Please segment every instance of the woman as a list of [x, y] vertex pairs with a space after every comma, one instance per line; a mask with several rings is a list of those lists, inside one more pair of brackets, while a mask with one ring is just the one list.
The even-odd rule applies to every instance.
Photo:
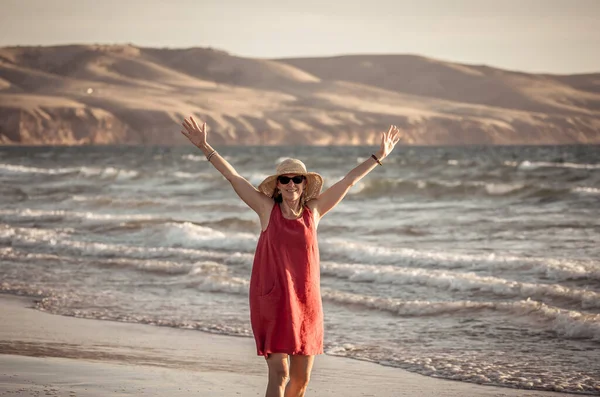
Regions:
[[319, 174], [307, 171], [303, 163], [294, 159], [287, 159], [279, 164], [275, 174], [268, 177], [256, 189], [207, 143], [206, 122], [200, 127], [194, 118], [184, 119], [182, 133], [195, 145], [203, 151], [208, 160], [231, 184], [237, 194], [259, 217], [262, 231], [256, 249], [250, 284], [250, 304], [251, 322], [258, 353], [266, 358], [269, 373], [266, 397], [293, 396], [303, 396], [307, 387], [315, 355], [323, 353], [323, 318], [319, 282], [319, 255], [316, 237], [316, 230], [320, 219], [344, 198], [349, 189], [386, 158], [400, 139], [399, 129], [392, 125], [386, 133], [382, 133], [379, 153], [373, 155], [352, 170], [341, 180], [322, 193], [323, 179]]

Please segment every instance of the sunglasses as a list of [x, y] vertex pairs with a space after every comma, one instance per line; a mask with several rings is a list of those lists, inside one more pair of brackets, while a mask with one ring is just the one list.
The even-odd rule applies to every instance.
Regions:
[[297, 176], [292, 177], [284, 176], [279, 176], [277, 180], [282, 184], [288, 184], [290, 181], [291, 180], [295, 183], [293, 184], [298, 184], [302, 183], [305, 179], [305, 176], [299, 175]]

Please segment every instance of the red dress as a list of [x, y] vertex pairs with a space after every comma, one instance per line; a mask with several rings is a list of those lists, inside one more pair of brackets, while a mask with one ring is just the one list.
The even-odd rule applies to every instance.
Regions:
[[261, 233], [257, 246], [251, 275], [249, 296], [251, 322], [258, 355], [267, 356], [272, 353], [286, 353], [292, 355], [314, 355], [323, 353], [323, 315], [320, 291], [320, 278], [319, 255], [315, 225], [312, 213], [309, 208], [304, 207], [303, 214], [299, 219], [291, 220], [284, 218], [279, 204], [275, 203], [272, 209], [267, 229]]

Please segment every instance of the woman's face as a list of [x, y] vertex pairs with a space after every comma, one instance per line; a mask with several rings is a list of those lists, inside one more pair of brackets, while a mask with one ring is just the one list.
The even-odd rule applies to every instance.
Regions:
[[281, 193], [284, 200], [292, 201], [297, 200], [301, 197], [305, 187], [306, 182], [306, 178], [304, 176], [293, 174], [285, 174], [278, 177], [277, 186]]

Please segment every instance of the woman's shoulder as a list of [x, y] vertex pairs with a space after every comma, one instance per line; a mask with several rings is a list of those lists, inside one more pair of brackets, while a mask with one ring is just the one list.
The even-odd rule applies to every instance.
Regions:
[[305, 203], [305, 209], [306, 207], [308, 213], [313, 220], [315, 227], [318, 225], [320, 219], [320, 215], [316, 209], [317, 200], [313, 199]]
[[303, 205], [307, 208], [312, 212], [314, 212], [317, 203], [316, 199], [312, 199], [308, 201]]
[[260, 222], [261, 226], [261, 233], [267, 230], [269, 224], [272, 217], [275, 215], [276, 211], [273, 210], [278, 206], [278, 203], [272, 201], [269, 207], [264, 209], [259, 215]]
[[316, 205], [316, 200], [311, 200], [304, 203], [304, 207], [306, 208], [306, 213], [311, 220], [311, 222], [314, 226], [315, 230], [316, 230], [319, 224], [319, 221], [321, 218], [316, 210], [315, 203]]

